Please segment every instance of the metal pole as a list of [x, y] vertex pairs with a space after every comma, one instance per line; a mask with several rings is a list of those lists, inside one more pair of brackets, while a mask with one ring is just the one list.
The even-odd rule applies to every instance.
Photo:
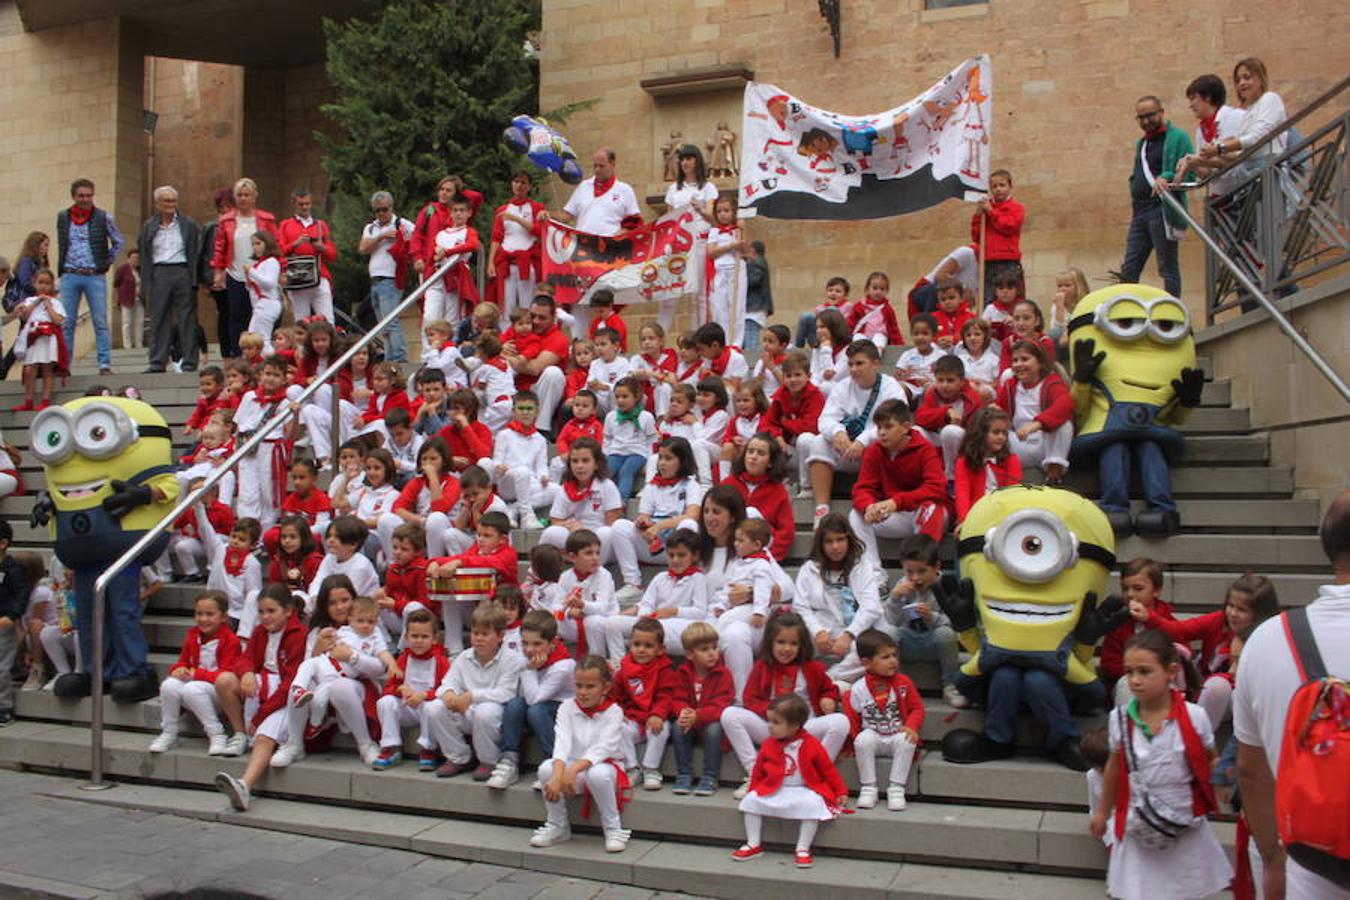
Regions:
[[[1170, 208], [1185, 220], [1206, 245], [1219, 263], [1229, 270], [1242, 287], [1265, 308], [1275, 322], [1305, 355], [1346, 401], [1350, 403], [1350, 387], [1261, 290], [1253, 283], [1240, 266], [1230, 259], [1206, 230], [1200, 227], [1198, 223], [1169, 191], [1163, 191], [1159, 195]], [[1267, 267], [1274, 264], [1273, 257], [1267, 256]]]
[[[104, 609], [108, 585], [135, 560], [185, 512], [193, 507], [205, 493], [236, 467], [243, 458], [253, 452], [273, 430], [295, 415], [287, 403], [280, 411], [263, 424], [218, 467], [209, 474], [199, 488], [181, 499], [170, 511], [99, 575], [94, 584], [93, 644], [94, 654], [92, 678], [91, 749], [91, 777], [88, 789], [103, 789], [102, 741], [104, 725], [102, 688], [103, 682], [103, 644], [106, 627]], [[446, 262], [337, 359], [292, 401], [297, 406], [314, 395], [324, 384], [329, 383], [358, 352], [376, 339], [377, 335], [423, 295], [430, 285], [447, 274], [454, 262]]]
[[336, 469], [341, 441], [340, 412], [340, 393], [335, 382], [330, 388], [330, 409], [331, 419], [330, 442], [330, 464]]

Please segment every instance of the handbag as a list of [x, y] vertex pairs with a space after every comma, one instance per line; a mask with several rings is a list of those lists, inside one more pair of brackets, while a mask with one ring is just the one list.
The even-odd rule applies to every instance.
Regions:
[[288, 290], [302, 290], [317, 287], [319, 283], [319, 269], [317, 256], [298, 256], [288, 258], [286, 263], [285, 278], [285, 285]]
[[[1148, 849], [1165, 850], [1174, 845], [1196, 820], [1190, 809], [1177, 810], [1132, 779], [1130, 795], [1130, 809], [1125, 828], [1126, 835]], [[1137, 773], [1137, 760], [1133, 747], [1133, 724], [1123, 706], [1117, 708], [1122, 745], [1125, 749], [1127, 777]]]

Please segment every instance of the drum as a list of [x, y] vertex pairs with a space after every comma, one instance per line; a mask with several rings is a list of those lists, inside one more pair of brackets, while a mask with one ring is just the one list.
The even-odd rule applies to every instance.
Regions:
[[464, 567], [457, 570], [453, 575], [428, 579], [428, 599], [435, 602], [445, 603], [453, 600], [464, 603], [475, 603], [490, 600], [494, 594], [497, 577], [496, 569], [483, 567]]
[[285, 274], [286, 278], [285, 287], [289, 290], [301, 290], [316, 287], [319, 283], [320, 273], [317, 256], [295, 256], [287, 259]]

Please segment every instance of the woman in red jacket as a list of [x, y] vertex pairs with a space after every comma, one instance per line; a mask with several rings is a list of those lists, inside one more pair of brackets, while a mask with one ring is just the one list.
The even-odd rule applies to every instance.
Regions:
[[181, 710], [184, 705], [199, 719], [208, 738], [208, 755], [225, 756], [228, 744], [219, 715], [215, 685], [221, 674], [234, 671], [241, 652], [241, 642], [227, 624], [229, 597], [220, 591], [207, 591], [198, 596], [194, 605], [194, 625], [187, 634], [179, 657], [160, 687], [162, 718], [161, 733], [148, 747], [150, 753], [163, 753], [177, 745]]
[[958, 526], [963, 521], [972, 506], [990, 490], [1021, 483], [1023, 474], [1020, 458], [1010, 451], [1009, 440], [1012, 424], [1011, 416], [1000, 407], [984, 407], [975, 415], [961, 443], [955, 473], [955, 501]]
[[747, 442], [744, 453], [732, 462], [732, 474], [723, 483], [737, 491], [744, 499], [748, 508], [757, 510], [773, 531], [771, 553], [780, 563], [787, 555], [795, 534], [795, 521], [790, 498], [782, 479], [786, 461], [781, 447], [771, 434], [760, 432]]
[[1009, 442], [1024, 468], [1043, 467], [1048, 484], [1060, 483], [1069, 467], [1068, 452], [1072, 441], [1074, 404], [1064, 380], [1055, 372], [1040, 344], [1018, 340], [1011, 348], [1011, 365], [1013, 376], [999, 385], [997, 404], [1012, 417], [1013, 432]]
[[222, 358], [239, 357], [238, 338], [244, 331], [252, 315], [252, 308], [246, 278], [247, 271], [252, 264], [251, 236], [258, 231], [267, 231], [280, 238], [276, 218], [272, 213], [257, 208], [258, 189], [254, 180], [244, 177], [233, 185], [234, 208], [221, 213], [216, 227], [211, 267], [214, 271], [213, 291], [226, 291], [228, 319], [222, 325]]

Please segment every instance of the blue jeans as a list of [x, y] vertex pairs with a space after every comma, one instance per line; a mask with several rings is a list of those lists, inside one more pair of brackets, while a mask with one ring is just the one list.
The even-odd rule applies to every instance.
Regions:
[[1179, 263], [1178, 242], [1166, 239], [1164, 215], [1161, 205], [1134, 215], [1129, 226], [1125, 256], [1121, 266], [1122, 283], [1137, 283], [1150, 252], [1156, 253], [1157, 266], [1166, 291], [1174, 297], [1181, 297], [1181, 276]]
[[907, 301], [912, 298], [915, 307], [919, 313], [934, 313], [938, 307], [938, 301], [936, 285], [931, 282], [913, 290]]
[[[722, 729], [720, 723], [714, 722], [701, 727], [704, 776], [717, 780], [719, 776], [722, 753]], [[672, 729], [671, 736], [677, 767], [677, 774], [693, 777], [693, 741], [700, 732], [700, 728], [694, 728], [687, 732], [681, 731], [672, 721], [667, 724]]]
[[75, 344], [74, 340], [81, 294], [87, 299], [95, 333], [97, 360], [100, 368], [111, 368], [110, 335], [108, 321], [106, 279], [104, 275], [81, 275], [66, 273], [60, 276], [59, 297], [65, 316], [63, 330], [68, 351], [73, 357]]
[[1018, 713], [1025, 707], [1046, 726], [1045, 747], [1053, 750], [1066, 740], [1079, 738], [1079, 731], [1072, 718], [1070, 706], [1070, 694], [1076, 703], [1094, 703], [1098, 709], [1105, 697], [1105, 686], [1098, 680], [1085, 685], [1069, 685], [1054, 673], [1038, 668], [1020, 668], [1014, 665], [1001, 665], [986, 676], [974, 678], [963, 675], [956, 682], [961, 694], [977, 699], [984, 692], [986, 708], [984, 734], [991, 740], [1008, 745], [1016, 742]]
[[[377, 277], [371, 279], [370, 297], [378, 321], [391, 312], [402, 298], [401, 292], [397, 286], [395, 279], [388, 277]], [[385, 359], [391, 362], [407, 362], [407, 347], [401, 322], [394, 321], [382, 333], [385, 346]]]
[[1143, 494], [1149, 508], [1166, 511], [1176, 511], [1177, 507], [1172, 495], [1169, 464], [1161, 446], [1153, 441], [1120, 441], [1102, 448], [1098, 462], [1100, 488], [1099, 507], [1105, 511], [1128, 511], [1132, 456], [1138, 460]]
[[745, 322], [745, 337], [743, 350], [749, 352], [756, 352], [760, 350], [760, 334], [764, 327], [762, 324], [752, 319], [747, 318]]
[[607, 458], [610, 474], [614, 478], [622, 500], [626, 501], [632, 497], [635, 478], [645, 467], [646, 457], [641, 455], [610, 454]]
[[502, 713], [501, 735], [501, 748], [503, 752], [520, 752], [526, 727], [534, 734], [546, 759], [553, 754], [556, 714], [561, 701], [545, 701], [530, 705], [521, 697], [517, 696], [506, 703]]
[[956, 635], [949, 625], [942, 625], [923, 632], [907, 626], [895, 629], [893, 633], [896, 637], [901, 650], [901, 658], [907, 660], [935, 660], [939, 662], [943, 685], [953, 684], [959, 672], [958, 643]]
[[800, 314], [794, 341], [794, 345], [799, 348], [808, 346], [815, 347], [818, 342], [816, 331], [816, 317], [813, 311]]

